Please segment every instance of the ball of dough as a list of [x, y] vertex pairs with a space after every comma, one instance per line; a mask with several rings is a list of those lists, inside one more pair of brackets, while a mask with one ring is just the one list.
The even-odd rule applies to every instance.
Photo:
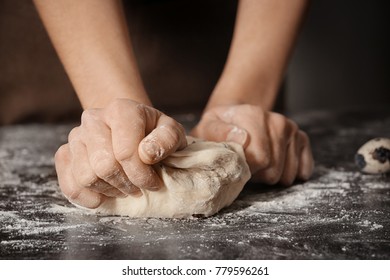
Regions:
[[376, 174], [385, 173], [390, 171], [390, 138], [376, 138], [369, 141], [362, 146], [358, 151], [355, 157], [355, 161], [358, 166], [363, 172], [367, 173]]
[[235, 143], [219, 143], [199, 140], [187, 136], [188, 145], [185, 149], [176, 152], [154, 167], [164, 184], [163, 188], [157, 191], [142, 190], [143, 195], [139, 197], [129, 196], [125, 198], [107, 198], [100, 207], [93, 210], [97, 213], [135, 217], [156, 217], [183, 218], [198, 215], [211, 216], [223, 208], [228, 206], [236, 199], [251, 175], [245, 157], [242, 146]]

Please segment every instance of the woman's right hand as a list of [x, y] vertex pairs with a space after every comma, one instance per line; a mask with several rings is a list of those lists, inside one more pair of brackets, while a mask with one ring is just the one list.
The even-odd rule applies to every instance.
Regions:
[[60, 147], [55, 156], [55, 163], [60, 187], [65, 196], [73, 203], [88, 208], [96, 208], [108, 197], [124, 197], [128, 195], [138, 196], [142, 194], [141, 189], [156, 191], [162, 186], [162, 181], [157, 175], [151, 165], [159, 162], [177, 150], [183, 149], [187, 144], [184, 129], [178, 122], [149, 106], [138, 103], [129, 99], [116, 99], [103, 109], [88, 109], [83, 112], [81, 119], [81, 125], [73, 129], [69, 134], [68, 143]]

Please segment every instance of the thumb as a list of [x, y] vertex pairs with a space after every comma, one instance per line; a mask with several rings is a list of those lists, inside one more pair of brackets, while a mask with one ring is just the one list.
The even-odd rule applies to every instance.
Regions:
[[232, 124], [225, 123], [219, 120], [213, 120], [215, 121], [210, 121], [205, 124], [200, 124], [190, 133], [194, 136], [202, 138], [207, 140], [219, 142], [225, 141], [230, 142], [234, 142], [241, 145], [245, 148], [248, 144], [249, 137], [247, 131], [244, 129]]
[[184, 129], [180, 125], [176, 124], [163, 124], [156, 128], [147, 136], [140, 142], [138, 149], [139, 156], [142, 162], [146, 164], [154, 164], [161, 161], [171, 154], [177, 150], [181, 150], [187, 146], [187, 142]]
[[230, 142], [234, 142], [238, 144], [239, 144], [245, 148], [248, 144], [248, 132], [244, 129], [237, 126], [233, 126], [233, 127], [229, 132], [226, 137], [226, 141]]

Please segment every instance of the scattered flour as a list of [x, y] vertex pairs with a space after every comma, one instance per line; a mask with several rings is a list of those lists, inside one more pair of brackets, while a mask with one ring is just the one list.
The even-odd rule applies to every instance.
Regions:
[[359, 225], [363, 227], [365, 227], [372, 231], [380, 229], [384, 228], [383, 227], [383, 225], [377, 224], [377, 223], [366, 220], [364, 220], [357, 223], [357, 225]]
[[85, 212], [79, 208], [72, 206], [63, 206], [55, 204], [51, 204], [50, 206], [51, 207], [47, 209], [47, 212], [52, 213], [64, 214], [75, 213], [83, 213], [88, 214], [88, 212]]

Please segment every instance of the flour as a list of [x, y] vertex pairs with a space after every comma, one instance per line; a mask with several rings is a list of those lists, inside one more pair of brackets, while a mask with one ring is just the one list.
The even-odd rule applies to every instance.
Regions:
[[51, 213], [60, 214], [71, 214], [76, 213], [80, 214], [84, 212], [80, 209], [75, 207], [69, 206], [71, 207], [65, 206], [63, 206], [55, 204], [51, 204], [49, 208], [47, 208], [47, 212]]
[[384, 228], [383, 227], [383, 225], [378, 224], [374, 222], [372, 222], [368, 220], [365, 220], [358, 222], [357, 225], [368, 228], [368, 229], [372, 231], [376, 230]]
[[381, 182], [366, 182], [368, 183], [364, 184], [364, 187], [370, 189], [389, 189], [390, 187], [390, 183], [389, 181], [389, 185], [384, 184]]

